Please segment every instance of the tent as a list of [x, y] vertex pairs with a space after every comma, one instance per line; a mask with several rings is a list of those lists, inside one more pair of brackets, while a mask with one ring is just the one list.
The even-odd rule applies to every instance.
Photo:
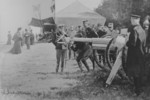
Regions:
[[68, 26], [73, 26], [82, 25], [82, 21], [85, 20], [90, 20], [88, 21], [92, 24], [96, 24], [100, 23], [100, 24], [104, 25], [104, 24], [106, 20], [106, 18], [93, 11], [86, 7], [81, 3], [78, 0], [76, 1], [67, 7], [60, 11], [61, 12], [56, 13], [56, 24], [64, 24]]
[[55, 24], [54, 20], [51, 16], [50, 18], [42, 19], [42, 20], [34, 18], [32, 18], [31, 22], [29, 24], [30, 26], [41, 27], [42, 27], [46, 24], [52, 25]]
[[51, 18], [48, 18], [40, 20], [41, 19], [32, 18], [31, 22], [29, 24], [30, 28], [32, 29], [34, 33], [37, 32], [35, 33], [40, 33], [46, 31], [51, 31], [52, 28], [54, 31], [55, 25], [55, 23], [53, 17], [49, 17]]

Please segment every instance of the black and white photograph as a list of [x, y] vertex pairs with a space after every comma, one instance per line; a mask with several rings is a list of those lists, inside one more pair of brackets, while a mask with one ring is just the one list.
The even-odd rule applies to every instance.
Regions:
[[150, 100], [150, 0], [0, 0], [0, 100]]

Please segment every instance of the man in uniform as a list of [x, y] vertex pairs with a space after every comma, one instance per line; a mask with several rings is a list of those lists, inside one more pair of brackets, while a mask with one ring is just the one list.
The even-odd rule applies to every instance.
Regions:
[[30, 42], [32, 46], [34, 43], [34, 35], [32, 30], [30, 30]]
[[30, 37], [31, 39], [30, 34], [26, 28], [25, 30], [24, 36], [25, 40], [25, 43], [27, 47], [27, 49], [30, 49], [30, 41], [31, 43], [30, 39]]
[[135, 92], [138, 96], [140, 94], [141, 90], [142, 83], [142, 79], [144, 75], [144, 68], [145, 70], [144, 61], [145, 48], [146, 36], [145, 31], [143, 29], [140, 24], [140, 14], [136, 13], [133, 13], [131, 16], [131, 25], [128, 30], [129, 34], [130, 32], [129, 39], [126, 45], [127, 45], [128, 49], [127, 56], [126, 68], [125, 70], [129, 78], [133, 78], [135, 87]]
[[63, 26], [59, 25], [61, 26], [58, 26], [58, 29], [56, 33], [57, 39], [54, 44], [55, 44], [56, 48], [56, 53], [57, 63], [56, 68], [56, 72], [58, 72], [60, 63], [61, 61], [61, 72], [63, 72], [65, 64], [66, 64], [65, 60], [67, 47], [67, 44], [62, 44], [58, 42], [64, 42], [63, 39], [63, 37], [61, 40], [57, 40], [63, 35], [65, 35], [63, 31]]
[[83, 30], [85, 34], [84, 33], [85, 37], [89, 38], [98, 37], [98, 34], [96, 32], [95, 33], [93, 29], [89, 27], [88, 20], [85, 20], [84, 22], [83, 20], [83, 24], [84, 30]]

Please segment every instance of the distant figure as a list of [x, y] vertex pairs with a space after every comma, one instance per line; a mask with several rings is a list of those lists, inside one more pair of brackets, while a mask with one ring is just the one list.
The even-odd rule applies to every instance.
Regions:
[[12, 36], [10, 31], [9, 30], [8, 35], [7, 45], [11, 45]]
[[30, 42], [32, 46], [34, 43], [34, 35], [31, 29], [30, 38]]
[[107, 35], [109, 35], [113, 38], [117, 37], [118, 35], [119, 34], [115, 31], [117, 30], [114, 30], [114, 23], [113, 22], [109, 22], [108, 25]]
[[25, 39], [24, 34], [26, 33], [22, 32], [21, 36], [22, 35], [21, 47], [22, 45], [23, 47], [25, 43]]
[[30, 38], [31, 34], [29, 33], [27, 29], [25, 29], [24, 37], [25, 39], [25, 43], [27, 47], [27, 49], [30, 49], [30, 43], [31, 45]]
[[16, 33], [14, 34], [13, 39], [14, 43], [13, 48], [9, 51], [13, 54], [20, 54], [21, 52], [21, 43], [22, 39], [20, 31], [21, 31], [21, 28], [18, 28]]

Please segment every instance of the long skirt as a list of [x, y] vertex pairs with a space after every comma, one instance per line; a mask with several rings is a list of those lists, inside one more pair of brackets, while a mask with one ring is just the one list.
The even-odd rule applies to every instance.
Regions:
[[15, 41], [13, 47], [10, 51], [10, 53], [15, 54], [20, 54], [21, 52], [21, 41]]

